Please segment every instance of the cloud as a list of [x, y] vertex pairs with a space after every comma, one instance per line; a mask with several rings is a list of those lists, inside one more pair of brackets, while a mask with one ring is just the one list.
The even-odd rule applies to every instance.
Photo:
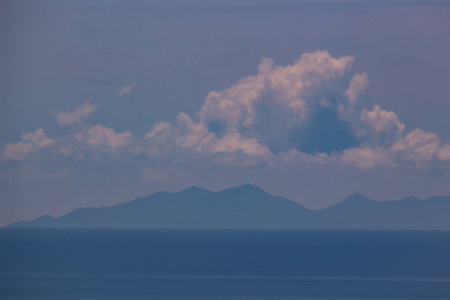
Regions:
[[258, 134], [258, 126], [261, 121], [260, 117], [268, 117], [267, 121], [279, 122], [278, 116], [290, 117], [283, 121], [291, 123], [288, 125], [301, 125], [308, 116], [310, 109], [309, 104], [314, 101], [315, 91], [325, 84], [329, 80], [340, 77], [351, 65], [353, 58], [349, 56], [334, 60], [326, 51], [318, 51], [314, 53], [304, 54], [295, 64], [286, 67], [276, 66], [272, 60], [264, 58], [258, 66], [259, 73], [255, 76], [251, 76], [241, 80], [237, 84], [222, 92], [210, 92], [200, 112], [201, 123], [211, 126], [219, 126], [228, 132], [233, 132], [244, 130], [253, 134]]
[[99, 159], [99, 158], [118, 159], [122, 157], [126, 154], [136, 153], [136, 151], [140, 152], [134, 136], [131, 132], [117, 132], [112, 128], [107, 127], [103, 125], [97, 125], [95, 126], [87, 126], [72, 134], [69, 134], [60, 139], [60, 143], [55, 147], [54, 151], [58, 154], [66, 158], [72, 158], [76, 160], [82, 159], [89, 155], [94, 158]]
[[[363, 108], [359, 115], [360, 115], [359, 120], [363, 123], [358, 125], [359, 130], [358, 135], [376, 145], [382, 145], [386, 146], [391, 144], [395, 141], [402, 137], [405, 128], [405, 124], [399, 121], [398, 116], [393, 112], [384, 110], [378, 105], [376, 105], [370, 110]], [[368, 127], [363, 126], [368, 124]]]
[[105, 157], [117, 159], [127, 153], [131, 153], [136, 148], [134, 135], [130, 132], [126, 132], [120, 133], [111, 128], [101, 125], [97, 125], [92, 127], [89, 127], [72, 135], [67, 136], [64, 141], [65, 143], [59, 147], [58, 152], [68, 157], [72, 157], [76, 159], [80, 159], [84, 157], [86, 153], [91, 153], [95, 158]]
[[217, 136], [214, 132], [210, 132], [204, 124], [193, 121], [191, 117], [183, 113], [179, 113], [176, 124], [172, 124], [165, 122], [157, 122], [152, 129], [144, 136], [144, 140], [141, 144], [145, 152], [149, 155], [167, 154], [175, 149], [183, 149], [188, 152], [194, 152], [210, 154], [223, 153], [231, 153], [241, 151], [248, 156], [263, 155], [267, 155], [271, 152], [265, 147], [260, 145], [256, 139], [244, 137], [237, 133], [232, 133], [221, 137]]
[[[411, 133], [407, 134], [405, 137], [398, 140], [391, 146], [391, 151], [399, 155], [403, 160], [408, 161], [413, 161], [416, 165], [421, 166], [434, 159], [441, 153], [442, 149], [446, 149], [441, 146], [439, 138], [435, 134], [418, 129], [414, 129]], [[448, 145], [443, 146], [448, 148]]]
[[361, 74], [355, 74], [351, 80], [349, 88], [346, 90], [345, 95], [351, 104], [355, 104], [361, 94], [363, 94], [369, 82], [368, 75], [365, 73]]
[[[156, 122], [151, 129], [140, 138], [136, 137], [130, 132], [117, 132], [112, 128], [101, 125], [91, 126], [86, 124], [76, 132], [60, 138], [56, 152], [64, 156], [79, 159], [85, 157], [85, 153], [92, 153], [93, 157], [124, 158], [144, 158], [156, 164], [174, 164], [181, 161], [202, 158], [211, 163], [247, 167], [265, 166], [280, 167], [286, 164], [333, 164], [352, 165], [363, 170], [374, 168], [426, 168], [436, 162], [450, 161], [450, 144], [443, 144], [435, 134], [418, 129], [405, 133], [405, 126], [394, 112], [385, 110], [378, 105], [366, 107], [361, 99], [370, 80], [366, 74], [353, 74], [352, 69], [353, 56], [333, 58], [326, 50], [303, 54], [293, 65], [283, 66], [276, 65], [271, 59], [263, 58], [258, 66], [257, 75], [245, 77], [224, 91], [211, 91], [199, 111], [193, 117], [181, 112], [174, 122]], [[60, 125], [79, 123], [97, 109], [99, 105], [92, 105], [88, 103], [70, 113], [58, 113], [57, 120]], [[16, 157], [23, 158], [40, 147], [24, 139], [20, 143], [6, 145], [5, 157], [9, 159]], [[120, 94], [125, 95], [138, 86], [133, 83], [121, 89]], [[46, 147], [50, 149], [54, 142], [49, 142]], [[150, 164], [147, 170], [153, 170]]]
[[409, 163], [416, 167], [421, 168], [428, 167], [432, 161], [450, 161], [450, 144], [442, 144], [438, 136], [432, 133], [424, 131], [420, 129], [415, 129], [403, 137], [394, 141], [390, 147], [362, 148], [347, 149], [342, 155], [341, 159], [343, 163], [353, 164], [363, 169], [367, 169], [376, 166], [381, 166], [395, 168], [403, 166]]
[[42, 128], [38, 128], [33, 132], [23, 134], [20, 142], [7, 144], [4, 151], [4, 159], [11, 160], [23, 160], [30, 154], [36, 151], [41, 148], [49, 147], [55, 144], [56, 142], [54, 139], [48, 138], [46, 134]]
[[360, 148], [352, 148], [344, 150], [340, 158], [341, 162], [345, 164], [351, 164], [357, 166], [362, 169], [365, 170], [372, 168], [376, 166], [389, 167], [394, 167], [396, 166], [392, 160], [392, 156], [381, 147], [373, 148], [365, 147]]
[[85, 103], [85, 104], [74, 110], [70, 112], [62, 112], [56, 113], [56, 117], [57, 123], [61, 126], [65, 126], [70, 125], [75, 123], [77, 124], [81, 124], [84, 119], [88, 117], [94, 112], [98, 109], [99, 105], [98, 104], [94, 105], [92, 105], [89, 103]]
[[[412, 163], [417, 167], [421, 167], [435, 160], [445, 161], [450, 156], [447, 144], [442, 144], [436, 135], [417, 129], [405, 135], [405, 126], [394, 112], [382, 109], [378, 104], [369, 109], [362, 104], [355, 105], [364, 93], [369, 81], [367, 74], [351, 74], [352, 57], [333, 58], [326, 50], [304, 54], [291, 66], [276, 66], [272, 60], [264, 58], [259, 65], [257, 74], [242, 79], [229, 88], [220, 92], [210, 92], [204, 104], [194, 119], [182, 112], [177, 118], [177, 123], [158, 123], [146, 136], [148, 141], [155, 139], [153, 145], [159, 144], [164, 136], [164, 144], [193, 151], [216, 155], [220, 153], [239, 158], [242, 163], [242, 155], [235, 156], [240, 152], [252, 162], [256, 156], [271, 165], [282, 158], [303, 163], [311, 162], [351, 164], [365, 170], [378, 166], [390, 168], [395, 168]], [[231, 162], [222, 155], [219, 161]]]
[[[333, 86], [333, 82], [343, 76], [346, 71], [350, 69], [353, 58], [349, 56], [337, 59], [333, 58], [325, 51], [318, 51], [314, 53], [303, 54], [300, 59], [290, 66], [276, 66], [272, 60], [264, 58], [258, 66], [258, 74], [241, 80], [236, 84], [228, 89], [221, 92], [210, 92], [198, 115], [201, 123], [205, 125], [210, 131], [221, 137], [226, 135], [239, 133], [241, 136], [256, 139], [260, 145], [269, 148], [272, 153], [277, 153], [294, 149], [305, 151], [304, 147], [310, 147], [303, 142], [314, 119], [325, 114], [335, 106], [337, 99], [328, 96], [336, 92]], [[324, 130], [320, 139], [331, 139], [332, 133]], [[325, 102], [329, 105], [325, 108], [320, 104]], [[311, 152], [318, 149], [310, 149]]]
[[130, 84], [123, 86], [119, 89], [118, 94], [120, 96], [125, 96], [131, 94], [134, 89], [138, 88], [138, 85], [136, 83], [132, 82]]
[[437, 155], [439, 159], [439, 160], [444, 161], [450, 160], [450, 144], [446, 144], [439, 148]]
[[108, 147], [113, 149], [115, 148], [127, 146], [131, 143], [132, 132], [116, 133], [114, 129], [106, 127], [102, 125], [98, 125], [88, 129], [85, 133], [79, 133], [74, 137], [81, 142], [86, 143], [86, 145], [93, 148]]

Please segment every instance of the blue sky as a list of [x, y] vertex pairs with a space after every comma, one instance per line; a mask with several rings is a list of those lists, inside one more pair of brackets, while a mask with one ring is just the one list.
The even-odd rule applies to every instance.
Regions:
[[192, 1], [135, 1], [131, 3], [122, 1], [2, 1], [0, 12], [1, 31], [0, 63], [0, 226], [21, 219], [31, 219], [47, 213], [57, 216], [78, 207], [112, 205], [160, 190], [176, 191], [194, 185], [216, 190], [251, 182], [273, 193], [288, 197], [310, 208], [325, 207], [357, 191], [377, 200], [396, 199], [410, 195], [422, 197], [450, 194], [450, 58], [450, 5], [444, 1]]

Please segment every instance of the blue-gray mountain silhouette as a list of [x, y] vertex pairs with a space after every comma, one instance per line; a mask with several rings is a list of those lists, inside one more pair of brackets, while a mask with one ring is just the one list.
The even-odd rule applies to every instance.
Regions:
[[380, 202], [372, 200], [358, 193], [356, 193], [340, 202], [325, 209], [313, 211], [311, 212], [318, 217], [329, 220], [336, 228], [355, 229], [426, 229], [430, 230], [435, 229], [450, 230], [450, 197], [432, 197], [424, 200], [414, 197], [408, 197], [401, 200]]
[[94, 208], [90, 207], [77, 209], [56, 219], [47, 215], [31, 221], [24, 221], [10, 224], [9, 227], [60, 227], [83, 228], [183, 228], [266, 229], [441, 229], [450, 230], [450, 197], [436, 197], [423, 200], [411, 197], [396, 201], [377, 202], [357, 193], [332, 206], [325, 209], [311, 211], [301, 205], [286, 198], [271, 195], [257, 186], [249, 184], [224, 190], [215, 193], [198, 187], [191, 187], [177, 193], [160, 192], [115, 206]]

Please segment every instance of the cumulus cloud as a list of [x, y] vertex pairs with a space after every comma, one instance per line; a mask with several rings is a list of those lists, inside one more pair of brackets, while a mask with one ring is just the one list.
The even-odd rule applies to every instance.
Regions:
[[368, 75], [365, 73], [361, 74], [355, 74], [351, 80], [349, 88], [346, 90], [345, 95], [351, 104], [355, 104], [361, 94], [363, 94], [369, 82]]
[[106, 147], [115, 148], [122, 147], [130, 144], [132, 136], [132, 132], [116, 133], [114, 129], [106, 127], [102, 125], [98, 125], [88, 129], [85, 133], [79, 133], [74, 137], [81, 142], [86, 143], [87, 146], [94, 148]]
[[341, 157], [342, 163], [350, 163], [365, 169], [376, 166], [393, 167], [400, 167], [406, 164], [411, 164], [416, 167], [421, 168], [429, 166], [432, 161], [446, 161], [450, 160], [450, 144], [442, 144], [438, 136], [432, 133], [424, 131], [420, 129], [415, 129], [403, 137], [399, 138], [392, 143], [389, 147], [355, 148], [345, 150]]
[[48, 138], [46, 134], [42, 128], [41, 128], [29, 133], [23, 134], [20, 142], [7, 144], [4, 150], [4, 159], [11, 160], [24, 160], [29, 154], [34, 152], [41, 148], [49, 147], [55, 144], [56, 142], [54, 139]]
[[193, 121], [191, 117], [183, 113], [179, 113], [176, 124], [172, 124], [165, 122], [157, 122], [152, 129], [144, 136], [144, 140], [141, 144], [145, 152], [150, 155], [155, 155], [170, 152], [174, 149], [184, 149], [189, 152], [194, 152], [211, 154], [222, 153], [230, 153], [240, 151], [249, 156], [259, 155], [264, 156], [270, 153], [269, 149], [259, 144], [256, 139], [252, 138], [244, 137], [238, 133], [231, 133], [221, 137], [212, 132], [202, 123]]
[[400, 122], [397, 116], [394, 112], [390, 111], [382, 110], [379, 105], [375, 105], [372, 110], [363, 109], [361, 115], [361, 120], [367, 123], [377, 132], [384, 132], [393, 131], [399, 134], [402, 133], [405, 126], [404, 124]]
[[[353, 58], [349, 56], [337, 59], [333, 58], [325, 51], [318, 51], [314, 53], [303, 54], [300, 59], [290, 66], [276, 66], [271, 59], [263, 59], [258, 67], [258, 74], [241, 80], [236, 84], [223, 92], [211, 92], [199, 113], [199, 121], [218, 136], [238, 133], [245, 137], [256, 139], [262, 146], [267, 147], [274, 153], [295, 149], [308, 152], [321, 151], [320, 146], [314, 144], [319, 141], [309, 136], [310, 124], [317, 118], [331, 118], [326, 122], [341, 123], [332, 111], [339, 100], [335, 97], [336, 90], [332, 82], [343, 76], [346, 71], [350, 69]], [[333, 133], [324, 128], [317, 134], [322, 134], [322, 139], [329, 139]], [[304, 141], [308, 139], [312, 139], [308, 145]], [[335, 149], [325, 149], [330, 152]], [[326, 107], [320, 104], [327, 103]]]
[[450, 144], [446, 144], [439, 148], [437, 155], [439, 159], [439, 160], [444, 161], [450, 160]]
[[391, 111], [383, 110], [379, 105], [375, 105], [371, 110], [364, 108], [359, 113], [359, 122], [357, 123], [358, 131], [358, 135], [363, 139], [372, 143], [373, 145], [388, 146], [403, 136], [405, 124], [401, 122], [396, 114]]
[[42, 148], [46, 149], [64, 157], [71, 157], [77, 159], [84, 158], [87, 151], [93, 153], [95, 157], [106, 155], [112, 158], [116, 158], [125, 153], [137, 153], [140, 151], [136, 144], [134, 136], [131, 132], [126, 132], [120, 133], [111, 128], [101, 125], [97, 125], [92, 127], [86, 127], [73, 134], [69, 134], [57, 140], [48, 137], [43, 129], [38, 129], [33, 132], [22, 135], [21, 141], [14, 143], [10, 143], [6, 145], [1, 156], [2, 160], [24, 160]]
[[[225, 91], [209, 93], [204, 104], [194, 119], [184, 113], [180, 114], [174, 124], [158, 123], [146, 136], [147, 140], [154, 140], [154, 145], [158, 145], [164, 139], [164, 144], [210, 154], [227, 153], [229, 157], [242, 153], [252, 162], [256, 156], [268, 163], [285, 159], [290, 161], [319, 163], [336, 162], [354, 165], [362, 169], [369, 169], [378, 166], [392, 168], [398, 167], [408, 162], [420, 167], [434, 160], [449, 160], [449, 146], [441, 143], [437, 136], [417, 129], [405, 135], [405, 126], [394, 112], [385, 110], [378, 105], [368, 108], [360, 104], [358, 110], [355, 104], [364, 93], [369, 81], [367, 74], [351, 74], [352, 57], [333, 58], [325, 51], [304, 54], [291, 66], [276, 66], [272, 60], [264, 58], [259, 65], [257, 74], [242, 79]], [[220, 161], [230, 161], [221, 155]]]
[[[237, 131], [241, 129], [253, 128], [257, 126], [258, 117], [265, 117], [258, 114], [261, 109], [268, 108], [277, 109], [279, 113], [285, 113], [290, 116], [290, 120], [285, 120], [300, 124], [307, 117], [308, 109], [308, 104], [314, 101], [314, 91], [324, 85], [327, 80], [340, 77], [351, 65], [353, 58], [348, 56], [338, 59], [334, 59], [326, 51], [304, 54], [295, 64], [286, 67], [276, 66], [272, 60], [264, 58], [258, 66], [259, 73], [255, 76], [251, 76], [241, 80], [237, 84], [222, 92], [210, 92], [200, 112], [201, 121], [206, 124], [218, 122], [223, 124], [227, 131]], [[273, 102], [277, 105], [269, 107]]]
[[341, 162], [345, 164], [350, 164], [355, 165], [362, 169], [366, 170], [375, 166], [392, 167], [396, 166], [392, 159], [392, 157], [385, 149], [381, 147], [374, 148], [364, 147], [359, 148], [352, 148], [344, 150], [340, 158]]
[[420, 166], [436, 158], [437, 155], [442, 151], [442, 147], [439, 138], [435, 134], [428, 132], [423, 131], [420, 129], [415, 129], [410, 133], [405, 136], [406, 137], [400, 139], [395, 142], [391, 148], [391, 150], [401, 156], [402, 159], [406, 161], [413, 161], [415, 164]]
[[[405, 126], [394, 112], [385, 110], [378, 105], [366, 107], [361, 99], [369, 82], [367, 74], [352, 74], [353, 57], [349, 56], [334, 59], [326, 50], [303, 54], [293, 65], [283, 66], [276, 65], [271, 59], [263, 58], [258, 66], [257, 74], [244, 78], [224, 91], [211, 91], [199, 111], [193, 117], [181, 112], [174, 122], [158, 122], [141, 138], [137, 138], [130, 132], [121, 133], [102, 125], [84, 126], [76, 133], [62, 138], [57, 148], [58, 153], [66, 156], [80, 158], [88, 151], [113, 158], [124, 156], [142, 156], [154, 161], [177, 161], [194, 157], [210, 158], [209, 162], [230, 165], [249, 166], [295, 164], [336, 164], [353, 165], [364, 170], [377, 167], [396, 168], [404, 166], [425, 167], [435, 161], [442, 162], [450, 160], [450, 145], [442, 143], [436, 134], [416, 129], [406, 134]], [[60, 125], [79, 123], [97, 109], [99, 105], [86, 104], [72, 112], [58, 114], [57, 120]], [[8, 145], [5, 150], [7, 158], [22, 157], [40, 147], [24, 138], [21, 142]], [[120, 89], [119, 94], [125, 95], [138, 86], [133, 83]], [[149, 166], [144, 172], [151, 177], [158, 177]], [[55, 142], [47, 142], [49, 148]]]
[[60, 112], [56, 113], [56, 115], [57, 123], [62, 126], [65, 126], [73, 124], [81, 124], [84, 119], [88, 117], [94, 112], [98, 109], [99, 105], [92, 105], [89, 103], [85, 103], [85, 104], [74, 110], [70, 112]]
[[58, 148], [58, 152], [68, 157], [79, 159], [83, 158], [86, 152], [90, 153], [95, 157], [99, 157], [106, 156], [110, 158], [117, 158], [126, 153], [131, 153], [135, 148], [135, 138], [131, 132], [122, 132], [124, 133], [117, 132], [113, 129], [102, 125], [97, 125], [88, 128], [66, 137], [63, 144]]

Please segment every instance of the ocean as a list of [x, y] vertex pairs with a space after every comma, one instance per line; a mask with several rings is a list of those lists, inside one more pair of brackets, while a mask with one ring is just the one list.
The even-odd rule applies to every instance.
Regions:
[[177, 299], [269, 299], [273, 300], [292, 299], [309, 299], [313, 300], [338, 299], [366, 300], [373, 299], [450, 299], [450, 231], [290, 230], [157, 230], [135, 229], [35, 229], [1, 228], [0, 233], [0, 299], [10, 300], [41, 299], [117, 299]]

